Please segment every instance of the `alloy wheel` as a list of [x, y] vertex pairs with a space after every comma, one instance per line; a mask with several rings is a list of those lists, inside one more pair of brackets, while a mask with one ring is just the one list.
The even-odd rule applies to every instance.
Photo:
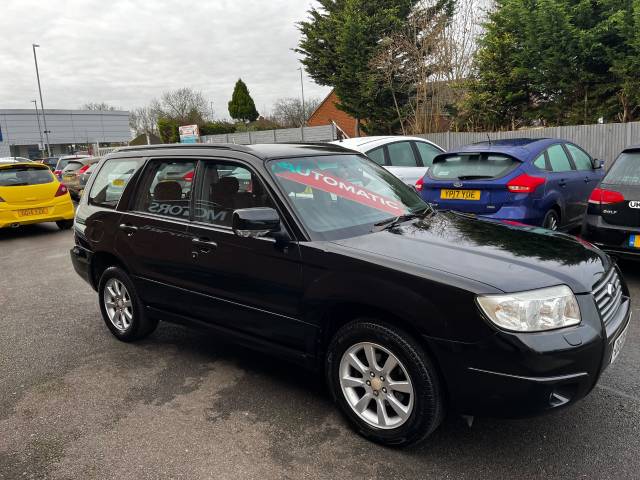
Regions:
[[113, 326], [120, 332], [125, 332], [131, 325], [133, 321], [133, 310], [131, 298], [123, 282], [115, 278], [110, 278], [105, 285], [103, 295], [104, 306], [109, 319]]
[[381, 429], [390, 429], [399, 427], [408, 420], [413, 410], [415, 394], [413, 386], [407, 370], [397, 357], [390, 351], [378, 344], [367, 342], [362, 342], [354, 345], [345, 351], [340, 362], [340, 385], [345, 399], [357, 416], [368, 424]]

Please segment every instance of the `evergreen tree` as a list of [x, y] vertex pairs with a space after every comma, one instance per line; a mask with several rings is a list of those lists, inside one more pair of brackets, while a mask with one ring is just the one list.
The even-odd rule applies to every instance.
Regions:
[[245, 83], [239, 78], [235, 85], [231, 100], [228, 103], [228, 108], [231, 118], [247, 123], [254, 121], [258, 118], [259, 115], [256, 109], [255, 104], [251, 96]]

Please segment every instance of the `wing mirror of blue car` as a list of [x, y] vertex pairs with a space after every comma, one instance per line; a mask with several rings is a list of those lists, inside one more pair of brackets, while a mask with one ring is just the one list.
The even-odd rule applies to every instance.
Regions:
[[598, 169], [603, 168], [604, 164], [604, 161], [597, 159], [592, 159], [592, 168], [594, 169]]
[[232, 228], [235, 234], [242, 237], [248, 237], [259, 238], [281, 230], [280, 222], [280, 218], [276, 210], [266, 207], [259, 207], [234, 210], [232, 224]]

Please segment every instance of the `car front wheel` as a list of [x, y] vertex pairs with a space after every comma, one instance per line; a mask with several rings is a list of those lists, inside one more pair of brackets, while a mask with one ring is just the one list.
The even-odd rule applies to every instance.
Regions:
[[329, 386], [334, 399], [351, 423], [360, 434], [373, 441], [390, 446], [403, 446], [415, 443], [427, 437], [438, 427], [444, 417], [444, 404], [437, 372], [425, 351], [411, 336], [397, 327], [373, 320], [361, 319], [343, 326], [335, 335], [328, 350], [326, 367]]
[[134, 286], [126, 272], [117, 266], [113, 266], [106, 269], [101, 276], [98, 289], [101, 312], [106, 325], [115, 337], [124, 342], [134, 341], [145, 337], [154, 331], [157, 325], [157, 321], [148, 317], [145, 313], [142, 303], [138, 297]]

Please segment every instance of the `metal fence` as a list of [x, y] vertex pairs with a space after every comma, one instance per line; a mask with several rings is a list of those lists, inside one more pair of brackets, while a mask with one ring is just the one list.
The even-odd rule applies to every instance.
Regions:
[[627, 123], [584, 125], [540, 128], [512, 131], [488, 132], [449, 132], [418, 135], [435, 143], [447, 150], [457, 147], [481, 141], [521, 137], [540, 138], [544, 137], [565, 139], [573, 142], [581, 146], [594, 157], [605, 161], [607, 166], [614, 160], [622, 149], [632, 144], [640, 144], [640, 122]]
[[332, 125], [323, 126], [299, 128], [282, 129], [248, 132], [201, 136], [201, 143], [232, 143], [245, 145], [263, 143], [315, 142], [329, 142], [337, 139], [336, 128]]

